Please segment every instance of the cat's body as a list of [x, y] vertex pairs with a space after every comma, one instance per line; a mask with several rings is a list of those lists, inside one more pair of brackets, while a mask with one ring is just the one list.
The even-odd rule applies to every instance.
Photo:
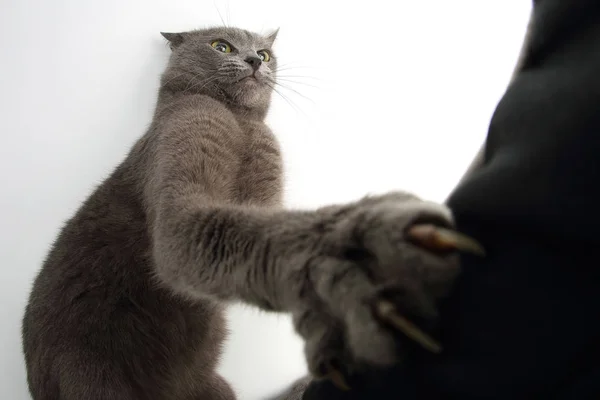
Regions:
[[[23, 327], [27, 361], [32, 370], [30, 387], [38, 390], [34, 398], [111, 399], [131, 398], [148, 399], [230, 399], [232, 390], [214, 372], [226, 331], [222, 306], [212, 299], [190, 299], [164, 287], [155, 276], [152, 257], [151, 221], [152, 207], [145, 204], [144, 189], [156, 163], [157, 142], [166, 124], [195, 123], [197, 128], [181, 134], [175, 145], [197, 145], [201, 163], [212, 166], [220, 181], [211, 185], [211, 197], [222, 202], [278, 207], [281, 201], [281, 159], [277, 143], [262, 119], [231, 108], [204, 94], [191, 92], [181, 95], [174, 79], [167, 73], [162, 79], [168, 86], [161, 89], [154, 122], [147, 133], [135, 146], [127, 158], [90, 197], [62, 231], [36, 282]], [[127, 382], [119, 382], [123, 377], [118, 365], [125, 365], [136, 370], [127, 374]], [[85, 392], [89, 386], [78, 384], [88, 378], [99, 392], [94, 395]], [[76, 366], [78, 377], [60, 371]], [[60, 355], [48, 355], [48, 349], [60, 350]], [[253, 163], [261, 163], [263, 168], [254, 168]], [[73, 392], [66, 394], [64, 387], [70, 387]], [[206, 126], [204, 138], [198, 136]]]
[[[28, 361], [32, 369], [47, 373], [30, 375], [30, 386], [41, 390], [33, 398], [112, 399], [201, 399], [204, 385], [211, 392], [224, 391], [223, 399], [230, 399], [231, 391], [218, 376], [202, 373], [214, 371], [225, 333], [222, 307], [210, 299], [189, 299], [165, 288], [154, 276], [147, 208], [144, 204], [141, 185], [153, 154], [149, 144], [159, 132], [153, 127], [145, 138], [139, 143], [126, 161], [96, 190], [62, 232], [37, 279], [23, 328]], [[225, 190], [233, 203], [240, 200], [260, 203], [265, 192], [253, 194], [245, 183], [249, 179], [240, 162], [228, 164], [229, 170], [222, 173], [236, 178]], [[64, 387], [87, 389], [77, 383], [85, 377], [92, 380], [95, 388], [102, 388], [96, 398], [83, 392], [66, 395]], [[69, 368], [76, 364], [79, 376], [63, 376], [73, 382], [59, 382], [47, 372]], [[125, 364], [135, 369], [135, 376], [128, 376], [127, 382], [119, 382], [118, 364]], [[242, 160], [249, 146], [239, 143], [231, 160]], [[197, 105], [215, 102], [200, 96], [196, 99], [191, 97], [187, 103]], [[275, 185], [267, 196], [271, 201], [279, 197], [279, 190]], [[61, 352], [60, 356], [46, 354], [51, 347]], [[263, 132], [269, 138], [269, 130]], [[209, 398], [221, 399], [215, 395]]]
[[[410, 260], [412, 266], [436, 268], [440, 273], [417, 278], [424, 280], [454, 275], [455, 259], [432, 258], [429, 254], [408, 246], [395, 230], [423, 216], [449, 225], [447, 211], [403, 194], [392, 194], [310, 212], [282, 211], [282, 165], [278, 144], [264, 121], [268, 108], [276, 63], [269, 49], [274, 39], [235, 29], [215, 29], [182, 34], [166, 34], [175, 52], [163, 77], [154, 122], [120, 166], [95, 191], [63, 228], [36, 280], [23, 321], [23, 342], [30, 390], [35, 400], [157, 399], [188, 400], [233, 400], [235, 395], [215, 370], [226, 333], [222, 303], [241, 300], [268, 310], [292, 312], [298, 332], [306, 339], [310, 372], [319, 373], [330, 355], [348, 365], [355, 361], [379, 364], [393, 363], [394, 342], [363, 308], [364, 297], [374, 298], [381, 288], [373, 283], [375, 276], [385, 280], [388, 295], [393, 274], [382, 267]], [[378, 269], [366, 278], [349, 272], [348, 265], [366, 262], [372, 267], [372, 253], [377, 257]], [[400, 259], [383, 244], [391, 241], [404, 251]], [[407, 294], [421, 292], [411, 284]], [[370, 240], [385, 234], [385, 240]]]

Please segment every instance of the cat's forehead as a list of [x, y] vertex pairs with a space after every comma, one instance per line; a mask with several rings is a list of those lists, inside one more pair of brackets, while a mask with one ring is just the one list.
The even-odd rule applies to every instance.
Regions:
[[192, 35], [203, 40], [213, 40], [222, 39], [238, 46], [261, 47], [268, 47], [271, 45], [271, 41], [266, 37], [257, 33], [251, 32], [243, 29], [230, 27], [215, 27], [213, 28], [198, 30], [189, 33]]

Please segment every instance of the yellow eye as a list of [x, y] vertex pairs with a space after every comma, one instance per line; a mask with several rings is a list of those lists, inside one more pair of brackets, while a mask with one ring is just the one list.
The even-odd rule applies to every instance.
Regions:
[[257, 53], [260, 59], [264, 62], [269, 62], [271, 58], [271, 57], [268, 51], [264, 50], [261, 50], [257, 52]]
[[224, 41], [216, 40], [211, 43], [211, 46], [216, 50], [225, 53], [231, 53], [232, 49], [230, 45]]

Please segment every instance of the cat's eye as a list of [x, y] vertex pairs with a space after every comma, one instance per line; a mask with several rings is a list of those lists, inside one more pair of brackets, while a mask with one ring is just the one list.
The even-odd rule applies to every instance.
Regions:
[[227, 43], [227, 42], [220, 40], [216, 40], [211, 43], [211, 46], [216, 50], [225, 53], [231, 53], [232, 51], [232, 46]]
[[270, 61], [271, 57], [268, 51], [264, 50], [261, 50], [257, 52], [257, 53], [259, 57], [263, 62], [267, 62]]

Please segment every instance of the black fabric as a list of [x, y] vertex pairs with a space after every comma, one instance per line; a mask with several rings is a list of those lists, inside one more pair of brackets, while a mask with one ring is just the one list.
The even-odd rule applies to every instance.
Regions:
[[543, 0], [535, 2], [533, 35], [523, 70], [519, 73], [498, 105], [490, 125], [483, 167], [456, 189], [448, 203], [456, 214], [458, 229], [481, 240], [489, 253], [485, 259], [463, 257], [464, 270], [451, 296], [442, 304], [440, 328], [437, 334], [445, 349], [442, 355], [434, 356], [418, 350], [397, 368], [351, 379], [351, 392], [339, 392], [328, 382], [313, 384], [304, 396], [305, 400], [366, 399], [600, 399], [600, 238], [597, 231], [600, 227], [600, 3], [596, 0]]

